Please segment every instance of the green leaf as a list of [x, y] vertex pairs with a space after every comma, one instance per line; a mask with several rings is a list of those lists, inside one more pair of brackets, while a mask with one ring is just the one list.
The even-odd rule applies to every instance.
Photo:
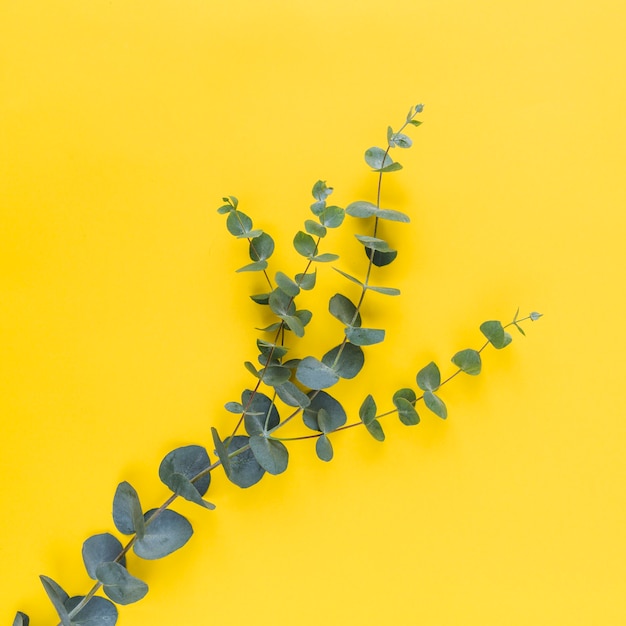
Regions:
[[397, 132], [391, 135], [389, 139], [389, 143], [395, 147], [403, 148], [406, 149], [412, 147], [412, 141], [410, 137], [405, 134]]
[[287, 368], [282, 366], [274, 365], [268, 367], [261, 371], [261, 380], [266, 384], [270, 386], [275, 386], [280, 385], [289, 380], [291, 376], [291, 371]]
[[324, 408], [320, 408], [317, 413], [317, 422], [320, 429], [325, 434], [333, 431], [332, 423], [332, 419], [328, 412]]
[[330, 368], [343, 379], [352, 379], [359, 373], [364, 364], [364, 353], [360, 347], [347, 342], [346, 343], [335, 347], [326, 353], [322, 359], [322, 363]]
[[395, 296], [400, 295], [400, 290], [396, 288], [367, 285], [367, 289], [384, 295]]
[[[210, 484], [211, 474], [207, 471], [212, 464], [205, 448], [197, 445], [190, 445], [178, 448], [166, 455], [159, 467], [159, 476], [162, 482], [175, 493], [183, 498], [206, 508], [213, 509], [214, 505], [201, 498], [207, 491]], [[204, 472], [208, 472], [201, 478], [192, 482], [197, 475]]]
[[488, 321], [481, 324], [480, 329], [483, 334], [496, 349], [502, 349], [511, 343], [512, 339], [510, 334], [505, 331], [500, 321]]
[[517, 324], [519, 323], [514, 322], [514, 325], [519, 332], [524, 336], [526, 336], [526, 334], [522, 327]]
[[361, 317], [355, 305], [345, 296], [339, 293], [330, 298], [329, 305], [329, 310], [332, 315], [347, 326], [360, 327], [361, 325]]
[[371, 147], [365, 153], [365, 161], [373, 170], [379, 170], [387, 166], [391, 165], [393, 161], [386, 151], [378, 147]]
[[236, 273], [251, 272], [263, 271], [269, 266], [266, 260], [260, 260], [262, 261], [257, 261], [250, 263], [235, 270]]
[[422, 121], [414, 120], [410, 120], [409, 123], [417, 127], [423, 123]]
[[313, 238], [305, 232], [299, 231], [294, 238], [293, 243], [294, 247], [299, 254], [307, 258], [312, 258], [317, 253], [317, 246]]
[[379, 171], [384, 173], [388, 173], [401, 170], [403, 167], [400, 163], [396, 162], [394, 162], [389, 165], [377, 171]]
[[263, 469], [269, 473], [275, 475], [282, 473], [286, 470], [288, 463], [288, 451], [286, 447], [282, 442], [259, 435], [250, 436], [250, 447], [256, 459]]
[[[247, 488], [259, 482], [265, 473], [265, 471], [258, 463], [251, 449], [245, 449], [249, 444], [249, 438], [245, 436], [237, 436], [227, 440], [227, 449], [230, 455], [231, 472], [228, 476], [229, 480], [241, 488]], [[243, 449], [243, 452], [238, 452]]]
[[327, 432], [331, 432], [344, 425], [347, 420], [347, 415], [341, 404], [334, 398], [324, 391], [310, 393], [310, 405], [303, 412], [303, 420], [305, 425], [312, 430], [317, 431], [322, 431], [318, 421], [318, 417], [319, 411], [323, 409], [326, 414], [326, 422], [325, 424]]
[[212, 436], [215, 448], [215, 452], [222, 465], [223, 468], [226, 475], [229, 476], [231, 469], [230, 465], [230, 461], [226, 447], [224, 443], [221, 439], [218, 432], [215, 427], [211, 427]]
[[[88, 600], [87, 604], [79, 610], [76, 615], [72, 615], [71, 622], [72, 626], [113, 626], [116, 624], [118, 615], [117, 609], [111, 601], [105, 598], [95, 596]], [[75, 596], [67, 600], [65, 606], [68, 611], [72, 612], [83, 600], [85, 596]]]
[[300, 288], [297, 283], [293, 281], [290, 277], [283, 273], [279, 271], [275, 274], [275, 279], [278, 286], [282, 291], [292, 298], [297, 296], [300, 292]]
[[292, 331], [298, 337], [304, 337], [304, 326], [301, 319], [297, 316], [297, 312], [296, 315], [287, 315], [281, 316], [285, 323], [288, 329]]
[[14, 619], [13, 626], [29, 626], [29, 617], [24, 613], [20, 611], [18, 611], [15, 618]]
[[371, 250], [365, 248], [364, 250], [367, 257], [371, 259], [373, 264], [377, 267], [382, 267], [388, 265], [394, 261], [398, 255], [397, 251], [387, 252], [373, 251], [373, 255]]
[[248, 361], [245, 361], [244, 364], [245, 368], [255, 377], [258, 378], [259, 374], [254, 364]]
[[365, 287], [363, 283], [361, 281], [354, 277], [339, 269], [335, 267], [333, 267], [333, 269], [352, 282], [356, 283], [357, 284], [363, 288], [364, 287]]
[[347, 214], [353, 217], [363, 218], [374, 217], [385, 220], [406, 223], [410, 222], [409, 216], [399, 211], [388, 209], [381, 209], [369, 202], [365, 201], [356, 201], [347, 206], [345, 210]]
[[96, 571], [97, 575], [97, 580], [102, 583], [104, 592], [110, 599], [118, 604], [125, 605], [139, 601], [148, 593], [148, 585], [139, 579], [131, 575], [126, 568], [116, 562], [104, 562], [99, 564]]
[[419, 371], [416, 378], [418, 386], [422, 391], [435, 391], [439, 388], [441, 380], [440, 372], [438, 366], [433, 362], [431, 362]]
[[296, 308], [292, 298], [280, 288], [276, 288], [271, 293], [269, 297], [269, 305], [271, 310], [280, 317], [285, 316], [291, 316], [295, 314]]
[[226, 223], [228, 231], [237, 238], [245, 238], [251, 236], [253, 223], [250, 217], [240, 211], [231, 211], [228, 216]]
[[387, 242], [379, 238], [361, 235], [356, 234], [355, 236], [359, 242], [363, 244], [366, 248], [389, 253], [394, 251]]
[[253, 392], [249, 390], [245, 390], [242, 394], [242, 403], [247, 409], [244, 418], [245, 429], [248, 435], [258, 435], [266, 432], [272, 429], [278, 425], [280, 421], [280, 417], [277, 408], [270, 398], [261, 392]]
[[466, 349], [456, 353], [451, 360], [456, 366], [464, 372], [470, 375], [478, 375], [481, 371], [481, 358], [478, 351], [471, 349]]
[[136, 541], [133, 547], [135, 553], [141, 558], [149, 560], [155, 560], [168, 555], [184, 546], [193, 534], [192, 526], [185, 517], [167, 508], [152, 520], [150, 519], [158, 509], [152, 509], [144, 515], [146, 526], [145, 534], [143, 538]]
[[251, 299], [256, 303], [262, 305], [268, 305], [269, 303], [269, 293], [263, 293], [261, 294], [255, 294], [250, 296]]
[[318, 201], [323, 201], [332, 194], [333, 188], [327, 186], [325, 181], [318, 180], [314, 185], [312, 190], [312, 194], [314, 198]]
[[69, 613], [65, 606], [66, 602], [69, 598], [68, 594], [52, 579], [41, 574], [40, 579], [49, 598], [61, 620], [62, 626], [72, 626], [72, 622], [70, 620]]
[[326, 201], [318, 201], [310, 205], [311, 212], [315, 215], [318, 216], [322, 213], [326, 205]]
[[307, 395], [302, 392], [296, 385], [288, 381], [281, 385], [277, 385], [275, 388], [277, 394], [282, 401], [289, 406], [305, 408], [311, 403]]
[[537, 321], [541, 316], [542, 318], [543, 314], [536, 312], [531, 312], [529, 316], [532, 322], [533, 321]]
[[143, 516], [139, 499], [136, 491], [128, 482], [124, 481], [118, 485], [113, 502], [113, 517], [114, 523], [118, 531], [126, 535], [130, 535], [136, 533], [139, 537], [143, 535], [144, 529]]
[[296, 274], [296, 281], [302, 289], [307, 290], [313, 289], [316, 283], [316, 271], [309, 273], [300, 273]]
[[317, 438], [315, 447], [316, 453], [319, 459], [325, 462], [331, 461], [333, 457], [333, 450], [332, 445], [329, 438], [324, 434], [323, 434]]
[[385, 331], [381, 329], [374, 329], [351, 327], [345, 328], [345, 333], [349, 341], [354, 345], [361, 346], [373, 345], [382, 342], [385, 336]]
[[277, 322], [262, 328], [258, 328], [256, 329], [262, 331], [267, 332], [274, 332], [278, 330], [281, 326], [281, 323]]
[[[123, 547], [120, 541], [113, 535], [109, 533], [102, 533], [89, 538], [83, 543], [82, 550], [82, 556], [88, 574], [92, 579], [96, 580], [96, 569], [99, 564], [104, 562], [115, 561], [119, 555], [123, 552]], [[119, 562], [123, 567], [126, 561], [124, 555]]]
[[319, 223], [312, 220], [306, 220], [304, 224], [306, 232], [313, 236], [316, 236], [322, 238], [326, 236], [327, 232], [325, 226]]
[[363, 402], [359, 410], [359, 415], [362, 422], [367, 426], [371, 424], [376, 419], [376, 415], [377, 407], [375, 402], [370, 393]]
[[302, 384], [311, 389], [318, 390], [330, 387], [337, 383], [339, 379], [338, 373], [325, 364], [314, 357], [308, 356], [301, 360], [296, 371], [296, 378]]
[[252, 261], [263, 261], [271, 257], [275, 248], [274, 242], [271, 236], [265, 233], [261, 233], [261, 234], [251, 239], [249, 246], [249, 255]]
[[381, 442], [385, 440], [385, 436], [384, 432], [380, 423], [376, 418], [370, 423], [365, 425], [367, 430], [376, 440]]
[[323, 226], [327, 228], [337, 228], [343, 223], [345, 215], [345, 210], [337, 206], [332, 205], [324, 208], [319, 214], [318, 218]]
[[415, 408], [416, 395], [412, 389], [405, 388], [397, 391], [393, 397], [393, 402], [398, 412], [399, 418], [402, 423], [408, 426], [418, 424], [420, 420], [419, 416]]
[[424, 402], [427, 408], [437, 415], [439, 417], [443, 419], [447, 419], [447, 410], [445, 405], [442, 400], [431, 391], [424, 391]]
[[339, 259], [339, 255], [330, 253], [324, 253], [311, 257], [311, 261], [323, 263], [331, 262], [335, 261]]
[[229, 402], [225, 404], [225, 409], [229, 412], [235, 414], [240, 414], [244, 411], [243, 407], [240, 403], [236, 402]]

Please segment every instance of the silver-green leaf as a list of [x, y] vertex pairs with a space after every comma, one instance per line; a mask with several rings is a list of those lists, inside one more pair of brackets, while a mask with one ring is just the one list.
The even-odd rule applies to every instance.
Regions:
[[[123, 547], [120, 541], [113, 535], [109, 533], [103, 533], [92, 536], [83, 543], [82, 550], [82, 556], [88, 575], [94, 580], [97, 578], [96, 571], [98, 565], [104, 562], [115, 561], [123, 551]], [[125, 564], [125, 556], [119, 562], [123, 567]]]
[[102, 583], [104, 592], [110, 599], [118, 604], [125, 605], [136, 602], [143, 598], [148, 592], [148, 585], [144, 582], [130, 574], [125, 567], [116, 562], [102, 562], [96, 569], [97, 580]]
[[193, 534], [192, 526], [185, 517], [169, 509], [162, 510], [153, 520], [149, 519], [158, 511], [153, 509], [145, 514], [144, 519], [146, 523], [145, 536], [141, 539], [137, 539], [133, 547], [135, 553], [141, 558], [149, 560], [158, 559], [168, 555], [184, 546]]

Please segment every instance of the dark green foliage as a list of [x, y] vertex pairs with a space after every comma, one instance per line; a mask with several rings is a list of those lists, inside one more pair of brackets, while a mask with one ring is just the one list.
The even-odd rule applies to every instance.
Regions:
[[[132, 548], [141, 559], [160, 559], [186, 545], [194, 531], [186, 518], [169, 508], [178, 496], [209, 509], [215, 506], [203, 499], [211, 481], [211, 474], [220, 464], [229, 480], [243, 489], [258, 483], [265, 473], [278, 474], [286, 470], [290, 457], [286, 441], [315, 438], [315, 454], [326, 463], [334, 457], [330, 434], [362, 425], [377, 442], [386, 439], [380, 419], [394, 412], [407, 427], [420, 423], [416, 403], [422, 400], [427, 408], [441, 418], [447, 418], [447, 408], [436, 392], [461, 371], [474, 376], [481, 371], [481, 350], [465, 349], [451, 357], [458, 370], [442, 382], [440, 370], [433, 361], [419, 371], [415, 379], [423, 396], [406, 387], [393, 394], [393, 409], [379, 413], [372, 394], [366, 396], [359, 409], [359, 420], [347, 425], [347, 415], [340, 401], [325, 391], [343, 379], [354, 379], [364, 366], [364, 347], [382, 342], [386, 330], [362, 327], [361, 308], [369, 292], [393, 296], [401, 294], [397, 288], [369, 284], [373, 266], [383, 267], [393, 262], [398, 255], [389, 242], [379, 236], [379, 222], [409, 223], [411, 218], [403, 212], [380, 208], [381, 186], [385, 174], [403, 169], [390, 155], [391, 150], [411, 148], [412, 141], [404, 129], [421, 124], [414, 118], [424, 108], [419, 103], [410, 109], [404, 124], [396, 131], [388, 127], [386, 148], [374, 147], [367, 150], [364, 159], [377, 175], [376, 203], [356, 200], [344, 208], [326, 204], [333, 189], [319, 179], [313, 186], [311, 211], [315, 219], [307, 219], [293, 240], [294, 249], [304, 258], [300, 273], [267, 270], [276, 245], [271, 236], [254, 227], [252, 219], [240, 210], [236, 196], [224, 197], [218, 213], [226, 216], [226, 228], [235, 238], [247, 240], [250, 262], [235, 271], [262, 273], [254, 279], [266, 281], [265, 290], [249, 297], [277, 317], [261, 331], [273, 334], [256, 340], [258, 366], [251, 361], [243, 363], [255, 380], [254, 389], [242, 392], [241, 402], [226, 402], [225, 407], [233, 424], [228, 429], [230, 436], [222, 439], [214, 426], [210, 430], [217, 460], [212, 464], [206, 449], [198, 444], [180, 447], [167, 454], [159, 466], [159, 478], [173, 492], [161, 506], [144, 513], [137, 492], [128, 482], [119, 483], [113, 499], [113, 523], [119, 532], [130, 537], [125, 546], [111, 533], [96, 534], [84, 542], [82, 552], [88, 575], [97, 582], [86, 596], [70, 597], [54, 580], [42, 575], [41, 580], [63, 626], [115, 626], [118, 611], [111, 600], [123, 606], [145, 597], [149, 587], [126, 570], [125, 554]], [[312, 312], [298, 305], [301, 292], [315, 289], [318, 276], [313, 264], [337, 261], [337, 254], [319, 251], [320, 242], [331, 246], [334, 233], [328, 232], [341, 226], [346, 216], [365, 220], [370, 232], [355, 235], [365, 253], [367, 266], [358, 278], [339, 269], [333, 268], [360, 290], [354, 302], [338, 292], [329, 301], [329, 312], [343, 324], [344, 339], [320, 358], [298, 352], [295, 345], [312, 319]], [[490, 320], [479, 327], [491, 345], [500, 350], [512, 341], [505, 328], [513, 325], [524, 335], [521, 322], [538, 320], [542, 315], [535, 312], [520, 320], [517, 311], [510, 325]], [[275, 433], [299, 414], [305, 426], [315, 433], [303, 436], [279, 437]], [[29, 626], [29, 617], [18, 611], [12, 626]], [[276, 402], [289, 406], [288, 416], [281, 421]], [[258, 391], [262, 383], [270, 387], [271, 397]], [[95, 594], [101, 589], [110, 600]]]

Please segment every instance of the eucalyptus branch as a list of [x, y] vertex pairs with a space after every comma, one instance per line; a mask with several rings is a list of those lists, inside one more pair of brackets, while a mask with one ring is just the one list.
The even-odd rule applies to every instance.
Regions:
[[[60, 619], [59, 626], [113, 626], [118, 620], [118, 606], [135, 602], [147, 595], [149, 585], [130, 574], [125, 558], [131, 551], [141, 559], [157, 560], [183, 547], [194, 533], [189, 520], [171, 508], [180, 497], [211, 511], [216, 506], [205, 499], [213, 473], [220, 465], [229, 481], [244, 489], [257, 483], [267, 474], [280, 474], [288, 468], [289, 452], [286, 443], [314, 438], [317, 457], [326, 463], [334, 457], [330, 436], [361, 425], [378, 441], [386, 439], [380, 420], [395, 413], [407, 427], [421, 422], [415, 405], [421, 401], [429, 411], [444, 419], [448, 411], [438, 391], [461, 373], [478, 376], [482, 367], [481, 354], [488, 345], [500, 350], [513, 341], [506, 329], [514, 326], [523, 335], [522, 322], [537, 320], [542, 315], [534, 313], [518, 319], [519, 310], [507, 325], [491, 319], [479, 327], [487, 341], [478, 349], [459, 350], [451, 359], [457, 369], [442, 382], [439, 367], [432, 361], [416, 374], [416, 388], [401, 388], [392, 395], [393, 409], [379, 413], [372, 394], [366, 396], [359, 409], [359, 420], [349, 424], [341, 401], [328, 391], [340, 381], [354, 379], [364, 366], [366, 349], [385, 340], [385, 330], [362, 326], [363, 303], [368, 292], [395, 297], [401, 293], [394, 287], [371, 285], [373, 267], [386, 267], [394, 261], [398, 252], [378, 235], [381, 220], [399, 223], [411, 222], [407, 213], [381, 207], [383, 175], [401, 170], [402, 165], [390, 157], [392, 150], [410, 148], [413, 142], [403, 131], [409, 126], [418, 126], [422, 105], [412, 106], [398, 132], [388, 128], [386, 148], [372, 147], [365, 152], [365, 160], [377, 177], [374, 202], [357, 200], [344, 208], [327, 203], [333, 189], [320, 180], [313, 185], [311, 211], [315, 219], [307, 219], [292, 241], [296, 252], [307, 260], [303, 272], [291, 275], [277, 270], [272, 281], [268, 266], [276, 244], [270, 235], [253, 227], [253, 220], [240, 210], [236, 196], [225, 197], [217, 212], [226, 216], [226, 228], [235, 238], [247, 241], [250, 261], [236, 272], [262, 272], [270, 292], [251, 295], [253, 302], [270, 310], [276, 321], [259, 331], [272, 335], [269, 340], [257, 338], [258, 366], [247, 360], [244, 367], [256, 378], [252, 389], [243, 389], [240, 401], [227, 402], [224, 409], [238, 418], [227, 437], [222, 438], [215, 427], [211, 428], [214, 461], [204, 445], [188, 445], [169, 452], [159, 465], [159, 478], [171, 492], [159, 507], [145, 511], [134, 487], [125, 481], [117, 486], [113, 499], [113, 523], [118, 534], [126, 537], [124, 546], [117, 536], [109, 532], [91, 536], [83, 543], [82, 554], [88, 576], [94, 581], [85, 595], [70, 597], [58, 583], [46, 576], [39, 577]], [[340, 275], [361, 289], [356, 303], [339, 291], [329, 299], [328, 310], [343, 326], [343, 339], [320, 358], [311, 354], [293, 357], [294, 341], [286, 341], [287, 333], [301, 339], [314, 313], [297, 305], [300, 292], [314, 290], [318, 276], [313, 264], [335, 262], [338, 254], [318, 251], [329, 230], [341, 227], [346, 216], [373, 221], [372, 235], [355, 235], [367, 258], [363, 281], [334, 266]], [[280, 437], [283, 428], [300, 415], [309, 435]], [[18, 611], [12, 626], [30, 626], [27, 614]], [[269, 395], [261, 391], [261, 385], [271, 388]], [[280, 418], [286, 406], [288, 416]]]

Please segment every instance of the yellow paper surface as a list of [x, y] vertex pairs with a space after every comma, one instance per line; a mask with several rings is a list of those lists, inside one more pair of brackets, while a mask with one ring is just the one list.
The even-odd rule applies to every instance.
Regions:
[[[434, 359], [449, 376], [455, 351], [482, 345], [479, 323], [537, 309], [546, 315], [503, 351], [485, 350], [481, 377], [459, 376], [440, 392], [450, 411], [445, 423], [421, 407], [422, 424], [409, 430], [393, 416], [383, 419], [388, 441], [379, 445], [361, 427], [334, 436], [335, 458], [329, 465], [316, 460], [312, 440], [292, 443], [289, 471], [241, 491], [217, 473], [207, 496], [218, 508], [210, 513], [188, 503], [177, 504], [197, 531], [187, 547], [156, 563], [130, 556], [129, 569], [151, 586], [145, 600], [121, 609], [120, 625], [162, 624], [558, 626], [626, 624], [624, 331], [625, 149], [625, 4], [616, 1], [576, 2], [532, 0], [523, 3], [451, 0], [329, 1], [89, 0], [0, 1], [0, 382], [2, 513], [0, 520], [0, 622], [9, 625], [18, 609], [30, 614], [32, 626], [58, 623], [37, 577], [48, 574], [74, 596], [91, 588], [81, 560], [81, 543], [92, 534], [113, 531], [110, 506], [117, 483], [127, 479], [137, 488], [145, 508], [159, 506], [168, 495], [156, 472], [166, 452], [195, 442], [211, 448], [210, 426], [226, 434], [234, 419], [221, 408], [253, 383], [242, 362], [256, 359], [256, 329], [270, 320], [247, 296], [264, 288], [260, 276], [233, 272], [247, 261], [247, 246], [229, 236], [216, 209], [230, 193], [278, 245], [270, 271], [300, 272], [304, 266], [290, 242], [309, 215], [311, 185], [320, 178], [335, 188], [334, 203], [375, 199], [376, 179], [362, 160], [363, 150], [384, 143], [388, 124], [398, 128], [411, 104], [426, 103], [412, 150], [393, 154], [405, 167], [384, 182], [382, 205], [411, 214], [411, 225], [384, 224], [383, 234], [401, 250], [396, 264], [374, 274], [377, 283], [401, 288], [401, 298], [371, 295], [363, 306], [364, 325], [388, 329], [385, 343], [369, 348], [363, 376], [336, 389], [353, 419], [368, 392], [383, 410], [397, 388], [415, 385], [415, 372]], [[327, 299], [338, 291], [354, 297], [357, 291], [328, 266], [319, 266], [319, 288], [301, 299], [315, 314], [298, 354], [321, 354], [341, 341], [342, 326], [327, 314]], [[341, 253], [340, 269], [362, 275], [365, 258], [353, 237], [359, 226], [353, 221], [327, 237], [325, 251]]]

